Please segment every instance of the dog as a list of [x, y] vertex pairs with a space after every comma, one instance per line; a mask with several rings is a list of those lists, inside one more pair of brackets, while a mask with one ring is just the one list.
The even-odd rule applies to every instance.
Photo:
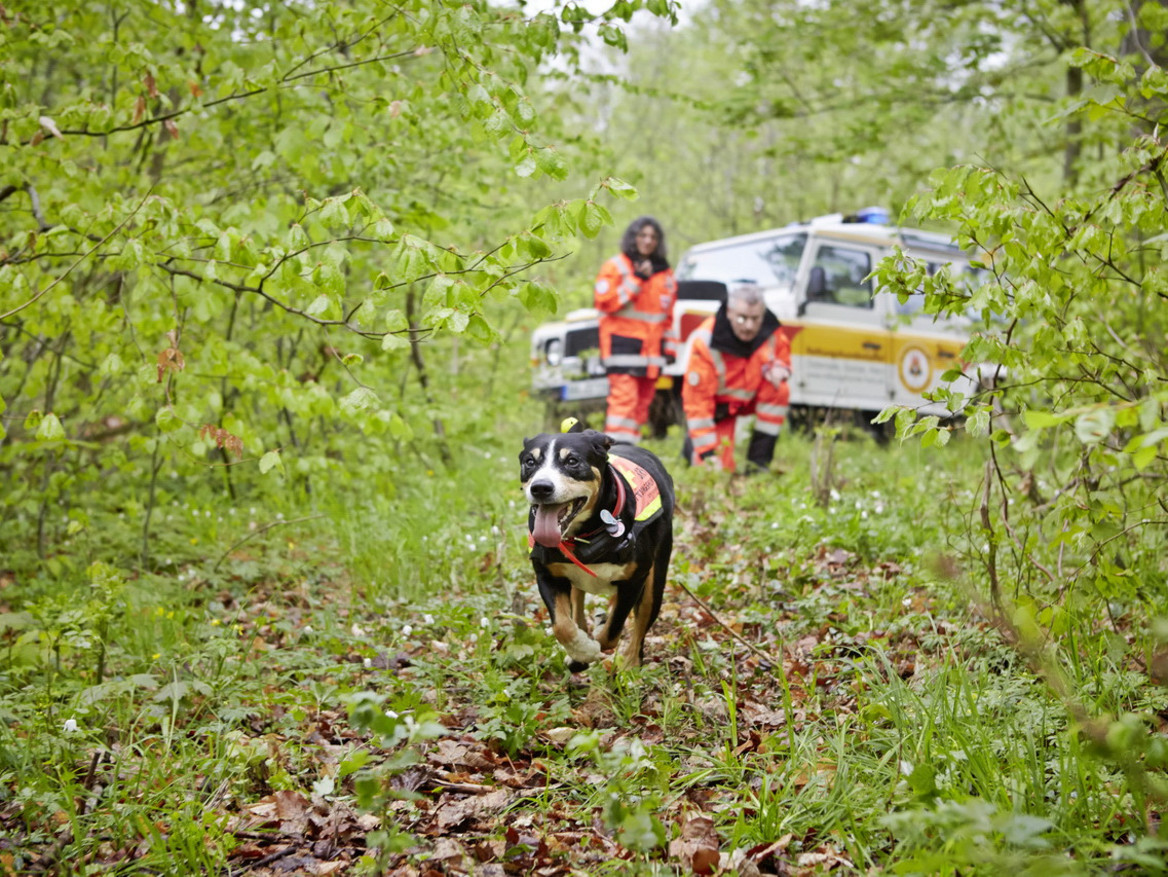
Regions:
[[[529, 526], [530, 555], [540, 594], [550, 614], [554, 635], [568, 655], [570, 672], [580, 672], [616, 646], [630, 613], [633, 617], [631, 635], [620, 656], [625, 667], [636, 667], [642, 664], [644, 638], [659, 614], [672, 550], [675, 495], [672, 479], [658, 458], [647, 450], [627, 444], [616, 446], [607, 434], [574, 426], [567, 432], [526, 438], [519, 457], [522, 488], [530, 505]], [[583, 609], [586, 593], [609, 597], [608, 613], [594, 639]]]

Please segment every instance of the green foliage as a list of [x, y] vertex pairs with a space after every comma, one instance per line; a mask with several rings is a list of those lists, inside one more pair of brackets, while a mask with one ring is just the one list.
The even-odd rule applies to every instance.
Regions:
[[557, 123], [541, 124], [543, 95], [528, 93], [528, 76], [554, 55], [576, 51], [554, 16], [454, 3], [413, 2], [389, 8], [366, 0], [260, 6], [233, 3], [129, 5], [117, 12], [82, 1], [5, 16], [0, 72], [0, 139], [5, 157], [0, 177], [0, 382], [0, 467], [18, 487], [0, 499], [0, 523], [45, 562], [62, 542], [61, 514], [80, 523], [94, 493], [116, 487], [141, 526], [140, 563], [149, 559], [168, 473], [177, 472], [182, 487], [214, 483], [230, 497], [308, 493], [329, 479], [391, 479], [394, 455], [354, 452], [363, 442], [387, 443], [448, 461], [456, 411], [426, 359], [464, 339], [479, 350], [515, 331], [515, 310], [554, 311], [557, 295], [540, 271], [582, 235], [593, 236], [612, 219], [602, 201], [636, 194], [628, 184], [604, 175], [598, 184], [573, 182], [573, 196], [541, 208], [528, 179], [566, 180], [577, 157], [572, 142], [553, 143]]
[[[1069, 852], [1083, 873], [1108, 860], [1142, 862], [1156, 855], [1154, 839], [1139, 827], [1146, 789], [1139, 766], [1162, 771], [1163, 747], [1144, 746], [1143, 717], [1165, 705], [1125, 663], [1126, 646], [1072, 615], [1064, 619], [1083, 654], [1068, 682], [1096, 710], [1127, 716], [1098, 735], [1073, 717], [935, 572], [931, 561], [974, 498], [964, 489], [921, 491], [917, 476], [964, 481], [982, 469], [977, 445], [958, 433], [940, 460], [913, 444], [878, 447], [867, 438], [837, 440], [835, 492], [822, 507], [810, 493], [811, 443], [785, 436], [780, 446], [781, 477], [728, 480], [718, 473], [678, 468], [675, 479], [687, 502], [674, 576], [774, 663], [733, 639], [674, 585], [649, 643], [650, 663], [636, 672], [594, 667], [583, 680], [567, 675], [563, 655], [539, 616], [526, 564], [521, 507], [509, 508], [515, 461], [459, 455], [450, 485], [421, 472], [398, 487], [400, 508], [430, 515], [430, 533], [474, 535], [474, 548], [385, 555], [411, 572], [409, 587], [390, 588], [391, 564], [373, 565], [389, 541], [369, 542], [358, 574], [346, 569], [355, 549], [393, 519], [388, 499], [362, 532], [341, 514], [262, 529], [240, 546], [228, 512], [220, 522], [205, 504], [168, 505], [171, 549], [195, 539], [206, 560], [176, 562], [169, 579], [130, 577], [107, 566], [90, 569], [93, 620], [72, 620], [48, 581], [22, 606], [26, 627], [0, 632], [10, 658], [28, 642], [41, 643], [34, 656], [1, 665], [0, 788], [6, 829], [35, 851], [53, 842], [52, 820], [71, 819], [76, 839], [64, 852], [96, 863], [127, 855], [143, 867], [229, 868], [249, 839], [238, 821], [274, 800], [331, 809], [338, 825], [349, 807], [362, 813], [362, 854], [369, 871], [423, 862], [436, 851], [427, 821], [448, 812], [447, 840], [490, 837], [508, 862], [564, 826], [603, 826], [603, 846], [575, 840], [553, 858], [582, 869], [651, 872], [676, 866], [681, 802], [707, 810], [727, 856], [773, 845], [775, 869], [843, 857], [857, 867], [925, 871], [948, 856], [966, 871], [1037, 868]], [[493, 796], [508, 803], [490, 825], [536, 825], [513, 835], [454, 822]], [[454, 501], [459, 484], [469, 493], [500, 496], [498, 510]], [[1128, 769], [1112, 769], [1092, 755], [1109, 744], [1126, 754]], [[100, 683], [94, 672], [100, 642], [107, 651]], [[484, 554], [502, 550], [503, 564], [483, 563]], [[273, 511], [255, 508], [251, 520], [273, 520]], [[50, 636], [68, 643], [54, 659]], [[508, 534], [493, 545], [492, 525]]]
[[[617, 2], [599, 16], [572, 2], [543, 13], [480, 4], [331, 2], [64, 5], [0, 13], [0, 464], [8, 489], [0, 499], [0, 821], [10, 868], [220, 873], [265, 855], [266, 839], [306, 843], [302, 827], [273, 826], [263, 807], [297, 804], [351, 833], [368, 872], [435, 866], [437, 835], [469, 851], [448, 868], [669, 874], [686, 867], [683, 808], [706, 812], [732, 870], [927, 873], [1093, 873], [1118, 866], [1163, 871], [1157, 819], [1165, 797], [1164, 483], [1168, 453], [1163, 263], [1166, 192], [1158, 119], [1167, 97], [1163, 3], [873, 4], [857, 28], [854, 3], [708, 3], [672, 33], [673, 2]], [[530, 324], [589, 294], [589, 280], [630, 210], [658, 214], [675, 245], [870, 202], [910, 205], [904, 217], [953, 229], [987, 273], [976, 289], [898, 258], [881, 267], [880, 282], [976, 322], [965, 362], [991, 364], [977, 398], [939, 394], [957, 419], [884, 413], [912, 443], [884, 447], [840, 429], [780, 443], [781, 478], [736, 479], [682, 468], [676, 561], [646, 668], [570, 677], [532, 592], [514, 464], [516, 436], [537, 430], [541, 412], [521, 396]], [[585, 74], [584, 32], [630, 56], [602, 74]]]
[[653, 753], [638, 738], [624, 739], [610, 749], [601, 748], [597, 734], [579, 734], [568, 743], [567, 756], [577, 758], [586, 756], [593, 759], [603, 775], [610, 779], [600, 793], [602, 804], [602, 818], [622, 846], [639, 853], [650, 853], [663, 847], [667, 837], [666, 830], [658, 815], [662, 806], [661, 795], [667, 785], [670, 765], [662, 753]]
[[[984, 167], [962, 166], [933, 173], [929, 190], [909, 207], [917, 219], [942, 220], [958, 228], [958, 240], [986, 270], [986, 282], [974, 289], [959, 288], [945, 273], [929, 277], [903, 260], [886, 260], [879, 273], [884, 283], [903, 292], [924, 288], [931, 311], [953, 315], [972, 314], [978, 322], [963, 359], [982, 365], [983, 389], [963, 410], [969, 432], [984, 437], [992, 455], [983, 475], [978, 507], [969, 522], [965, 564], [1028, 659], [1046, 677], [1096, 750], [1132, 777], [1138, 793], [1162, 802], [1167, 796], [1147, 712], [1137, 719], [1124, 699], [1094, 697], [1098, 688], [1082, 678], [1084, 641], [1102, 637], [1137, 667], [1136, 680], [1147, 684], [1149, 666], [1136, 643], [1147, 638], [1166, 598], [1163, 549], [1168, 510], [1163, 501], [1168, 480], [1168, 356], [1162, 240], [1168, 205], [1162, 165], [1167, 154], [1156, 130], [1146, 133], [1148, 107], [1164, 107], [1168, 91], [1160, 69], [1146, 52], [1132, 60], [1080, 49], [1070, 59], [1095, 85], [1084, 100], [1067, 111], [1088, 140], [1114, 145], [1114, 155], [1081, 168], [1076, 177], [1092, 180], [1068, 191], [1045, 193], [1023, 177]], [[901, 436], [922, 435], [926, 446], [953, 428], [900, 411], [896, 417]]]

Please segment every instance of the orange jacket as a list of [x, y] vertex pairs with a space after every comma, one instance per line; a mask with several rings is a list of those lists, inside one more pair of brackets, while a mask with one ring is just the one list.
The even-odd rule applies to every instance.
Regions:
[[634, 374], [654, 378], [665, 363], [665, 356], [676, 356], [676, 340], [673, 330], [673, 310], [677, 286], [672, 269], [667, 268], [643, 280], [635, 274], [631, 260], [623, 253], [606, 261], [599, 272], [594, 289], [594, 304], [601, 313], [599, 324], [601, 361], [609, 372]]
[[718, 440], [716, 429], [717, 421], [752, 413], [756, 415], [755, 431], [776, 435], [786, 418], [790, 387], [785, 380], [776, 385], [767, 377], [774, 363], [780, 363], [789, 371], [791, 362], [789, 341], [772, 315], [770, 324], [764, 323], [763, 333], [770, 331], [748, 356], [737, 355], [721, 348], [717, 341], [731, 331], [727, 322], [717, 334], [714, 326], [720, 315], [725, 322], [724, 310], [707, 320], [692, 334], [689, 359], [682, 387], [682, 399], [687, 421], [687, 429], [697, 458], [705, 458], [715, 453]]

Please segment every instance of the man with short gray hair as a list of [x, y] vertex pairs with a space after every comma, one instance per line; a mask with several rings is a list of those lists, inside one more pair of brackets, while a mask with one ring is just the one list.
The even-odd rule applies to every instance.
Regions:
[[773, 458], [777, 438], [788, 412], [791, 365], [789, 340], [776, 316], [766, 308], [762, 291], [755, 283], [743, 282], [730, 288], [726, 303], [694, 332], [681, 394], [687, 421], [686, 455], [694, 465], [710, 464], [734, 472], [734, 434], [737, 417], [755, 415], [753, 434], [746, 454], [750, 472], [767, 470]]

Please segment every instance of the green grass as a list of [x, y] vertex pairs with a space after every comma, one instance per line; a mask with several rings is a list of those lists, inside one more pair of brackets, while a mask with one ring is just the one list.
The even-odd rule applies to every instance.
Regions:
[[[1162, 873], [1157, 804], [1145, 780], [1164, 770], [1159, 750], [1140, 751], [1136, 764], [1098, 749], [1026, 660], [988, 623], [976, 595], [976, 571], [951, 580], [937, 572], [977, 553], [959, 526], [976, 502], [968, 485], [978, 470], [977, 448], [952, 446], [940, 454], [854, 437], [836, 446], [835, 497], [819, 506], [810, 493], [811, 440], [787, 436], [774, 477], [746, 479], [674, 467], [680, 501], [673, 575], [708, 606], [671, 587], [643, 669], [569, 677], [532, 584], [511, 438], [468, 451], [453, 471], [404, 471], [388, 482], [336, 487], [307, 499], [224, 508], [211, 498], [167, 499], [145, 569], [136, 565], [140, 521], [95, 508], [53, 568], [26, 560], [9, 572], [0, 597], [0, 871], [226, 873], [279, 851], [354, 873], [429, 862], [466, 870], [491, 862], [518, 872], [559, 865], [586, 874], [677, 873], [685, 867], [681, 825], [696, 812], [712, 818], [727, 873], [793, 873], [996, 874], [1103, 873], [1119, 862]], [[1058, 657], [1071, 689], [1092, 716], [1129, 714], [1153, 728], [1168, 699], [1128, 658], [1140, 634], [1068, 609]], [[677, 451], [673, 439], [652, 445], [669, 461]]]

